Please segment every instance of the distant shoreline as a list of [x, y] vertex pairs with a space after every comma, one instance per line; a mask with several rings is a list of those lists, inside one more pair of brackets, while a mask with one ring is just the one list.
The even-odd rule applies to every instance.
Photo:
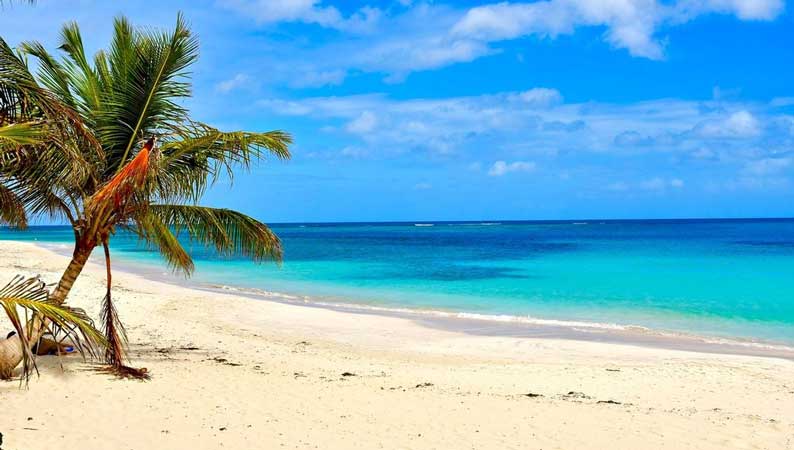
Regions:
[[[488, 225], [501, 224], [505, 225], [516, 224], [578, 224], [603, 222], [612, 224], [627, 223], [667, 223], [671, 224], [680, 223], [685, 224], [690, 223], [710, 223], [729, 222], [733, 223], [754, 222], [783, 222], [794, 221], [794, 217], [729, 217], [715, 218], [682, 217], [678, 218], [584, 218], [562, 219], [490, 219], [456, 220], [409, 220], [357, 221], [307, 221], [267, 222], [271, 226], [334, 226], [357, 225], [386, 226], [411, 226], [419, 224], [477, 224]], [[64, 227], [71, 227], [66, 224], [43, 224], [39, 225], [31, 225], [30, 228]], [[11, 229], [6, 225], [0, 225], [0, 229]]]

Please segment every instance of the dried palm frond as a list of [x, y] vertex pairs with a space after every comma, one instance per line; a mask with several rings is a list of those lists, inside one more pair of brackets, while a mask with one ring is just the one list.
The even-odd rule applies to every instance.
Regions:
[[[29, 339], [35, 327], [39, 327], [51, 329], [55, 327], [72, 339], [77, 350], [85, 357], [96, 357], [98, 350], [106, 346], [106, 341], [101, 332], [94, 327], [90, 319], [83, 310], [52, 302], [49, 298], [49, 293], [44, 283], [37, 277], [27, 278], [18, 275], [0, 290], [0, 304], [11, 322], [19, 338], [21, 349], [23, 355], [22, 378], [27, 383], [31, 374], [37, 371], [35, 356], [30, 348], [32, 344]], [[20, 309], [35, 316], [34, 320], [26, 322], [20, 314]], [[6, 376], [11, 374], [0, 374]]]

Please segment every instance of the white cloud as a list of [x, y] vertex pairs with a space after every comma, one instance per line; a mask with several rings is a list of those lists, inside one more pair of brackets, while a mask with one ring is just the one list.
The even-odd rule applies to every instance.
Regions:
[[449, 40], [445, 36], [413, 37], [403, 38], [399, 37], [376, 43], [360, 52], [354, 58], [353, 64], [370, 71], [386, 72], [390, 74], [387, 82], [401, 82], [409, 72], [440, 68], [454, 63], [469, 62], [494, 52], [485, 43], [474, 40]]
[[335, 6], [325, 6], [321, 0], [223, 0], [222, 4], [258, 21], [263, 24], [272, 24], [282, 22], [300, 22], [319, 25], [325, 27], [357, 32], [368, 31], [372, 29], [381, 16], [381, 11], [375, 8], [364, 6], [346, 19]]
[[775, 97], [777, 98], [773, 98], [770, 102], [770, 106], [775, 107], [785, 107], [794, 105], [794, 97]]
[[363, 111], [358, 117], [351, 121], [346, 126], [346, 130], [352, 133], [361, 134], [369, 133], [377, 126], [378, 122], [377, 117], [370, 111]]
[[725, 123], [727, 130], [737, 136], [757, 136], [760, 132], [760, 125], [758, 120], [751, 114], [747, 111], [744, 110], [731, 114], [728, 118]]
[[228, 93], [241, 87], [245, 85], [250, 81], [250, 77], [245, 74], [239, 73], [230, 79], [219, 82], [216, 86], [216, 91], [223, 93]]
[[583, 1], [563, 0], [550, 0], [531, 3], [501, 3], [471, 8], [453, 29], [453, 34], [476, 38], [488, 42], [512, 39], [530, 35], [553, 38], [562, 34], [571, 34], [578, 26], [605, 26], [607, 30], [605, 37], [614, 46], [628, 49], [632, 55], [656, 59], [660, 59], [663, 54], [662, 46], [652, 38], [661, 15], [660, 7], [654, 0], [587, 0]]
[[495, 3], [463, 9], [453, 3], [414, 2], [404, 7], [393, 6], [382, 9], [363, 7], [349, 14], [343, 13], [328, 1], [312, 0], [219, 0], [221, 4], [267, 26], [287, 21], [314, 24], [343, 32], [333, 38], [315, 42], [309, 36], [294, 43], [280, 41], [273, 45], [276, 55], [269, 66], [279, 79], [294, 87], [311, 87], [341, 83], [347, 74], [359, 71], [382, 73], [388, 83], [400, 83], [412, 72], [437, 69], [454, 64], [470, 62], [482, 57], [501, 52], [500, 42], [532, 36], [547, 39], [573, 34], [581, 28], [603, 29], [602, 38], [614, 48], [627, 50], [631, 55], [658, 60], [665, 57], [666, 31], [708, 14], [731, 15], [740, 20], [773, 20], [783, 12], [783, 0], [543, 0], [531, 2]]
[[555, 89], [543, 88], [533, 88], [517, 94], [517, 98], [531, 107], [538, 107], [540, 108], [552, 106], [562, 103], [563, 98], [559, 91]]
[[425, 182], [422, 182], [415, 184], [414, 187], [415, 190], [428, 190], [433, 188], [432, 184]]
[[676, 178], [671, 179], [667, 179], [660, 177], [655, 177], [650, 179], [640, 182], [638, 186], [643, 190], [656, 191], [662, 191], [669, 187], [679, 189], [684, 187], [685, 183], [682, 179]]
[[760, 122], [749, 112], [745, 110], [741, 110], [733, 113], [726, 117], [715, 120], [706, 121], [700, 124], [696, 127], [695, 132], [700, 135], [706, 137], [739, 138], [744, 138], [758, 136], [761, 132]]
[[745, 167], [745, 172], [754, 175], [762, 176], [769, 175], [774, 175], [789, 169], [794, 169], [794, 158], [786, 157], [781, 158], [765, 158], [747, 163]]
[[[479, 96], [396, 100], [380, 94], [339, 97], [317, 97], [298, 100], [266, 100], [259, 104], [278, 114], [304, 117], [308, 121], [316, 121], [316, 128], [332, 133], [342, 131], [358, 136], [373, 154], [402, 153], [420, 150], [438, 154], [449, 154], [470, 149], [477, 152], [466, 156], [475, 161], [487, 157], [493, 160], [525, 159], [530, 160], [563, 158], [584, 152], [634, 155], [658, 153], [681, 159], [698, 160], [705, 164], [756, 160], [765, 156], [775, 149], [791, 148], [794, 124], [785, 114], [775, 114], [767, 105], [723, 100], [706, 102], [666, 99], [620, 104], [590, 102], [565, 104], [560, 93], [549, 88], [536, 88], [522, 92], [506, 92]], [[485, 157], [481, 152], [492, 152]]]
[[654, 177], [656, 178], [649, 179], [641, 182], [640, 185], [641, 188], [647, 190], [660, 190], [664, 189], [667, 185], [664, 179], [658, 177]]
[[531, 35], [552, 38], [565, 34], [573, 34], [578, 27], [606, 27], [604, 35], [606, 41], [615, 47], [626, 49], [634, 56], [656, 59], [664, 58], [664, 45], [656, 35], [661, 28], [686, 22], [700, 15], [716, 13], [733, 15], [742, 20], [773, 20], [783, 11], [783, 0], [681, 0], [671, 3], [665, 3], [654, 0], [547, 0], [528, 3], [498, 3], [471, 8], [453, 27], [452, 32], [456, 36], [488, 42], [509, 40]]
[[365, 149], [359, 147], [351, 146], [347, 146], [342, 149], [340, 153], [343, 156], [355, 159], [363, 158], [369, 155], [369, 152]]
[[321, 71], [308, 70], [299, 72], [289, 83], [292, 87], [301, 88], [310, 88], [326, 86], [333, 86], [342, 84], [347, 75], [346, 71], [339, 69], [335, 70]]
[[508, 173], [515, 172], [526, 172], [533, 171], [536, 167], [536, 163], [527, 161], [517, 161], [509, 163], [501, 160], [493, 163], [488, 172], [488, 176], [502, 176]]
[[783, 0], [680, 0], [675, 7], [675, 13], [681, 18], [678, 20], [688, 20], [698, 15], [710, 13], [732, 14], [742, 20], [772, 20], [779, 16], [783, 11], [785, 5]]

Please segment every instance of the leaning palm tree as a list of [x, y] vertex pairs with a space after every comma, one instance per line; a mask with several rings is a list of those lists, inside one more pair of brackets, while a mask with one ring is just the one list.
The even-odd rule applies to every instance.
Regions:
[[[167, 32], [134, 29], [125, 18], [116, 18], [111, 45], [88, 59], [77, 24], [71, 23], [62, 28], [60, 49], [65, 55], [58, 60], [37, 42], [22, 43], [19, 50], [39, 63], [35, 77], [29, 70], [25, 58], [15, 53], [0, 38], [0, 93], [4, 87], [22, 98], [6, 117], [21, 116], [16, 122], [0, 117], [0, 126], [17, 123], [39, 126], [58, 138], [43, 144], [19, 144], [0, 152], [0, 184], [17, 206], [2, 205], [18, 223], [27, 223], [28, 216], [46, 214], [66, 220], [73, 227], [75, 243], [72, 258], [50, 298], [56, 303], [63, 303], [95, 247], [102, 247], [105, 258], [107, 281], [101, 319], [108, 344], [105, 359], [117, 374], [136, 374], [125, 365], [125, 334], [112, 300], [110, 242], [117, 230], [129, 230], [162, 255], [170, 267], [189, 276], [195, 267], [180, 238], [212, 247], [221, 255], [240, 254], [257, 261], [282, 259], [281, 243], [265, 224], [236, 211], [197, 205], [205, 190], [221, 176], [231, 179], [237, 166], [246, 169], [269, 154], [279, 159], [289, 159], [290, 136], [283, 132], [225, 132], [192, 119], [180, 101], [190, 96], [189, 69], [197, 58], [198, 43], [179, 14], [174, 30]], [[63, 108], [62, 120], [53, 124], [50, 111], [19, 114], [18, 110], [36, 103], [39, 95]], [[20, 362], [0, 360], [0, 367]]]

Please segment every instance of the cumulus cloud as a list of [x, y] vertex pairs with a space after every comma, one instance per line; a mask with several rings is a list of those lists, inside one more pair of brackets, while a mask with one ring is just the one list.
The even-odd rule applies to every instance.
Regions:
[[526, 172], [533, 171], [536, 167], [536, 163], [528, 161], [517, 161], [508, 163], [508, 162], [500, 160], [493, 163], [488, 172], [488, 176], [502, 176], [512, 172]]
[[433, 188], [432, 184], [425, 182], [422, 182], [415, 184], [414, 187], [415, 190], [428, 190]]

